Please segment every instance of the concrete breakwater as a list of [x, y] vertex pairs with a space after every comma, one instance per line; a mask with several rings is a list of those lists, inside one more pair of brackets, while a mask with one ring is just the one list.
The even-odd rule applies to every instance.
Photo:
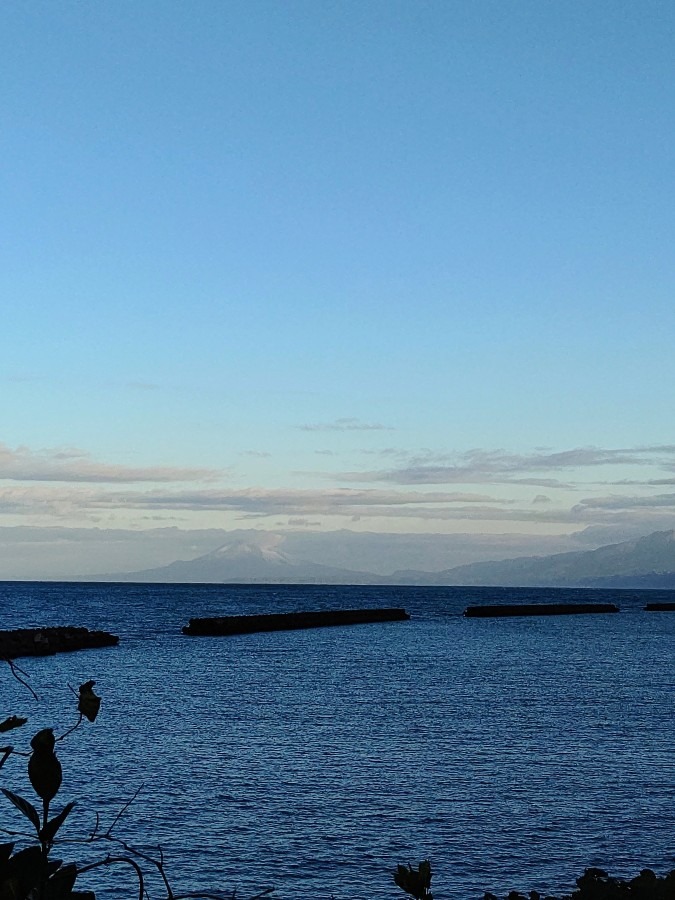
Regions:
[[371, 609], [329, 610], [271, 614], [230, 616], [206, 618], [191, 618], [188, 625], [182, 628], [183, 634], [195, 636], [221, 636], [269, 631], [292, 630], [321, 627], [407, 620], [411, 617], [403, 608], [376, 608]]
[[0, 658], [11, 659], [19, 657], [51, 655], [57, 653], [113, 646], [119, 644], [119, 637], [104, 631], [90, 631], [85, 627], [63, 626], [17, 629], [0, 631]]
[[503, 604], [468, 606], [464, 612], [464, 617], [495, 617], [518, 616], [534, 616], [599, 613], [612, 613], [619, 612], [619, 607], [614, 604], [608, 603], [543, 603], [539, 604]]

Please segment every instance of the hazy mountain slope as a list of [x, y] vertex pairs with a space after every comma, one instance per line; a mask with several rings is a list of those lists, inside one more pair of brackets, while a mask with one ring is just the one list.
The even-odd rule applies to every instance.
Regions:
[[102, 580], [140, 582], [211, 583], [255, 583], [288, 584], [318, 583], [333, 584], [370, 584], [378, 582], [378, 577], [370, 573], [337, 568], [296, 560], [283, 553], [275, 547], [241, 542], [233, 542], [192, 560], [174, 562], [166, 566], [119, 575], [101, 576]]
[[456, 567], [434, 574], [410, 572], [396, 573], [391, 580], [401, 583], [419, 583], [422, 577], [427, 584], [447, 585], [560, 586], [600, 584], [600, 580], [612, 580], [619, 586], [618, 579], [675, 573], [675, 531], [656, 532], [640, 539], [605, 546], [591, 551], [577, 551], [542, 557], [523, 557], [497, 562], [478, 563]]
[[401, 571], [387, 577], [367, 572], [322, 565], [293, 558], [280, 550], [278, 535], [255, 543], [238, 540], [192, 560], [174, 562], [166, 566], [124, 574], [104, 575], [95, 580], [141, 582], [303, 584], [381, 584], [523, 586], [671, 587], [675, 587], [675, 531], [663, 531], [635, 540], [609, 545], [590, 551], [576, 551], [545, 556], [527, 557], [465, 565], [434, 573], [412, 570]]

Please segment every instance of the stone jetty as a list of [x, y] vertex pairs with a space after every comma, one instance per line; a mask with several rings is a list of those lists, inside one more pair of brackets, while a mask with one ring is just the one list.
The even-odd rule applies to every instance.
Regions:
[[675, 602], [650, 602], [645, 605], [644, 610], [647, 611], [675, 611]]
[[370, 609], [328, 610], [256, 615], [242, 615], [207, 618], [191, 618], [188, 625], [182, 628], [183, 634], [195, 636], [223, 636], [249, 633], [288, 630], [406, 620], [411, 617], [403, 608], [377, 608]]
[[464, 612], [464, 617], [497, 617], [520, 616], [537, 616], [598, 613], [612, 613], [619, 612], [619, 607], [614, 604], [606, 603], [537, 603], [533, 604], [503, 604], [468, 606]]
[[28, 628], [0, 631], [0, 658], [7, 659], [29, 656], [42, 656], [65, 652], [114, 646], [120, 641], [117, 636], [104, 631], [91, 631], [84, 627], [64, 626], [38, 628]]

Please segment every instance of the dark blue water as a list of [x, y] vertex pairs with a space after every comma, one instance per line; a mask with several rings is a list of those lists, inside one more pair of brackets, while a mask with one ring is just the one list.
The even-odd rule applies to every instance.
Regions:
[[[118, 835], [141, 847], [160, 842], [175, 889], [236, 888], [242, 898], [270, 884], [282, 900], [381, 898], [396, 896], [390, 873], [397, 863], [432, 858], [435, 896], [467, 900], [511, 889], [572, 890], [574, 877], [593, 864], [627, 876], [648, 865], [662, 872], [675, 867], [675, 614], [641, 612], [644, 601], [674, 597], [666, 593], [442, 588], [157, 586], [0, 583], [1, 628], [66, 623], [110, 629], [123, 637], [119, 648], [20, 661], [41, 698], [38, 704], [9, 675], [0, 680], [1, 712], [28, 715], [31, 720], [16, 744], [44, 725], [63, 730], [73, 719], [71, 686], [93, 677], [104, 700], [99, 720], [60, 744], [65, 777], [59, 799], [79, 802], [62, 833], [72, 839], [88, 835], [98, 814], [104, 828], [141, 783], [145, 788], [117, 826]], [[414, 617], [408, 622], [217, 638], [186, 638], [179, 632], [190, 616], [355, 606], [405, 606]], [[460, 615], [468, 603], [567, 600], [617, 602], [623, 610], [615, 615], [469, 620]], [[121, 868], [112, 879], [100, 869], [85, 882], [103, 898], [134, 897], [134, 879]], [[13, 758], [2, 771], [4, 786], [29, 795], [23, 760]], [[75, 844], [59, 848], [59, 856], [84, 860], [104, 856], [107, 848]], [[7, 802], [0, 806], [0, 825], [19, 829], [22, 817]]]

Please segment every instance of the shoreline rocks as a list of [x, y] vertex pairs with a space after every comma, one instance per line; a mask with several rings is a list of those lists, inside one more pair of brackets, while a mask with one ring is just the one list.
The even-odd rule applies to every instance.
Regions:
[[119, 637], [104, 631], [91, 631], [85, 627], [65, 626], [55, 626], [42, 628], [25, 628], [9, 630], [0, 630], [0, 658], [9, 659], [30, 656], [46, 656], [58, 653], [115, 646], [119, 643]]

